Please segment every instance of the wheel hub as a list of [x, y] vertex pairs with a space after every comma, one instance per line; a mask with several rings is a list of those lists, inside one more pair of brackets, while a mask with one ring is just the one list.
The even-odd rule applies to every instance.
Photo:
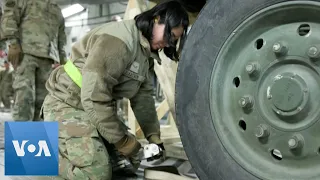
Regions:
[[291, 73], [284, 73], [280, 75], [275, 76], [273, 84], [270, 87], [270, 91], [267, 91], [267, 98], [271, 100], [270, 106], [271, 105], [274, 112], [281, 116], [290, 116], [298, 114], [305, 107], [307, 100], [307, 88], [303, 79], [298, 75]]

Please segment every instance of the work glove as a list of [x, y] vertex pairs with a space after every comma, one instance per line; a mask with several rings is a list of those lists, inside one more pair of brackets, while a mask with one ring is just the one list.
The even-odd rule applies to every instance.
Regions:
[[21, 46], [18, 42], [17, 44], [13, 44], [9, 45], [8, 50], [8, 60], [12, 65], [15, 70], [16, 70], [16, 69], [19, 65], [22, 58], [22, 51]]
[[129, 159], [135, 171], [137, 171], [140, 166], [141, 162], [140, 156], [137, 154], [139, 153], [136, 154], [131, 156]]
[[134, 155], [138, 154], [139, 150], [142, 148], [140, 143], [137, 140], [135, 136], [130, 133], [126, 134], [121, 140], [114, 144], [117, 150], [123, 155], [129, 158]]

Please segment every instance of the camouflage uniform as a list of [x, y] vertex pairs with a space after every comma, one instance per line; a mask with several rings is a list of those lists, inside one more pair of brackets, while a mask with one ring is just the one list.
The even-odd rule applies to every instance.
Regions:
[[[82, 74], [82, 85], [81, 89], [76, 85], [66, 73], [63, 65], [54, 70], [47, 81], [46, 86], [49, 92], [43, 104], [43, 111], [45, 120], [58, 120], [62, 125], [60, 128], [60, 139], [59, 143], [60, 153], [60, 176], [67, 179], [83, 176], [93, 179], [110, 179], [110, 166], [108, 153], [105, 149], [101, 138], [112, 144], [116, 143], [128, 133], [126, 125], [118, 118], [115, 101], [124, 97], [130, 99], [132, 109], [140, 125], [145, 136], [150, 142], [159, 144], [160, 138], [160, 127], [155, 108], [154, 100], [151, 94], [153, 90], [151, 74], [149, 71], [153, 70], [153, 60], [150, 60], [150, 56], [158, 59], [160, 58], [151, 52], [148, 40], [142, 36], [141, 32], [136, 28], [134, 19], [120, 22], [112, 22], [98, 27], [91, 31], [72, 47], [72, 61]], [[158, 142], [153, 142], [156, 138]]]
[[16, 71], [15, 69], [13, 86], [15, 93], [15, 104], [12, 111], [13, 119], [18, 121], [35, 120], [33, 121], [40, 120], [39, 113], [44, 99], [47, 94], [45, 83], [49, 76], [52, 70], [52, 64], [55, 62], [63, 64], [66, 57], [64, 47], [66, 43], [66, 39], [64, 21], [61, 10], [57, 4], [51, 0], [5, 0], [3, 4], [3, 15], [1, 23], [2, 27], [2, 37], [6, 40], [7, 44], [21, 44], [23, 55], [21, 62]]
[[9, 69], [8, 70], [0, 71], [0, 102], [2, 102], [3, 103], [5, 108], [10, 109], [10, 98], [13, 94], [12, 83], [12, 71], [11, 73]]
[[[6, 45], [5, 41], [1, 38], [2, 36], [2, 32], [1, 23], [0, 26], [0, 50], [1, 50], [5, 51], [6, 49]], [[2, 8], [0, 5], [0, 20], [2, 17]]]

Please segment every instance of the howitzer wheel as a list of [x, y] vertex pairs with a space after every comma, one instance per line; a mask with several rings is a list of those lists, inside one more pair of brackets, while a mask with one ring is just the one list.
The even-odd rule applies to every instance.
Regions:
[[233, 179], [242, 180], [258, 179], [283, 180], [319, 179], [320, 175], [320, 78], [320, 0], [313, 1], [279, 0], [212, 0], [207, 2], [190, 32], [182, 53], [182, 57], [179, 63], [176, 84], [176, 102], [177, 124], [187, 156], [200, 179], [205, 180], [220, 179], [229, 180]]

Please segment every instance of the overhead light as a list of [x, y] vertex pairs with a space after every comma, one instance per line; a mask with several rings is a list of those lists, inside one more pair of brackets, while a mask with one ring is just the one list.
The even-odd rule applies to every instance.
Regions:
[[68, 7], [63, 9], [62, 12], [64, 18], [71, 16], [80, 12], [84, 10], [84, 7], [79, 4], [74, 4]]

